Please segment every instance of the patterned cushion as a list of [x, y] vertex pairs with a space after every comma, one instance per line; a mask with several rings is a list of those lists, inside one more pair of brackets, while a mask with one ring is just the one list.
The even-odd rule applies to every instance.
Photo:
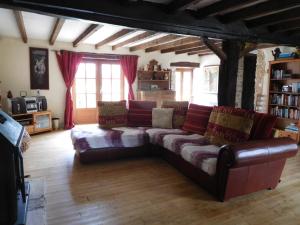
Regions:
[[132, 127], [151, 127], [152, 125], [152, 109], [156, 107], [156, 102], [152, 101], [136, 101], [130, 100], [129, 103], [128, 121], [128, 125]]
[[127, 101], [123, 100], [122, 101], [112, 102], [98, 101], [98, 117], [99, 127], [102, 128], [110, 128], [115, 127], [126, 126], [127, 124], [127, 115], [126, 102]]
[[185, 120], [189, 102], [187, 101], [163, 101], [162, 104], [162, 108], [172, 108], [174, 109], [173, 118], [173, 128], [182, 128], [183, 125]]
[[171, 129], [153, 128], [149, 128], [151, 129], [147, 129], [146, 131], [149, 136], [149, 140], [151, 144], [160, 145], [162, 145], [164, 136], [171, 134], [185, 134], [185, 131], [178, 129]]
[[211, 112], [213, 108], [213, 107], [198, 105], [194, 104], [190, 104], [187, 113], [185, 121], [182, 129], [189, 132], [194, 133], [202, 134], [203, 136], [207, 128], [208, 121], [210, 117]]
[[172, 123], [173, 113], [174, 109], [172, 108], [153, 108], [152, 111], [152, 127], [159, 128], [171, 129], [172, 127]]
[[272, 130], [276, 122], [277, 118], [276, 116], [268, 114], [262, 113], [255, 113], [253, 126], [251, 130], [250, 137], [251, 140], [254, 140], [271, 138], [272, 134]]
[[193, 146], [184, 146], [182, 149], [181, 154], [182, 158], [196, 167], [199, 168], [211, 176], [215, 175], [216, 171], [216, 167], [218, 154], [220, 149], [220, 147], [213, 145], [207, 145], [199, 146], [195, 145]]
[[220, 107], [214, 107], [211, 114], [208, 124], [207, 130], [205, 136], [212, 144], [217, 145], [231, 144], [231, 143], [247, 141], [249, 138], [251, 129], [253, 125], [254, 116], [254, 112], [252, 111], [230, 107], [218, 106]]

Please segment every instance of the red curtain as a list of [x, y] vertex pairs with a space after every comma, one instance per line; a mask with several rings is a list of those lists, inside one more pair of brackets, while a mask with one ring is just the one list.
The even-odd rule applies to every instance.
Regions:
[[67, 88], [66, 95], [66, 101], [64, 117], [64, 128], [66, 129], [70, 129], [74, 127], [73, 116], [73, 103], [71, 95], [71, 88], [73, 84], [76, 72], [81, 61], [83, 56], [81, 53], [77, 53], [68, 51], [59, 51], [61, 52], [56, 52], [56, 56], [65, 84]]
[[138, 56], [121, 56], [121, 57], [120, 61], [122, 70], [128, 82], [129, 90], [128, 96], [128, 100], [135, 100], [134, 93], [132, 86], [136, 78]]

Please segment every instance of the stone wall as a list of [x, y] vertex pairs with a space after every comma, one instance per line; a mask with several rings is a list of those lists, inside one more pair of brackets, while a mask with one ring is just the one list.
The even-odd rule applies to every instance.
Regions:
[[242, 100], [243, 83], [243, 79], [244, 65], [244, 57], [243, 57], [239, 59], [238, 72], [237, 76], [236, 91], [235, 103], [235, 107], [240, 108], [241, 108]]

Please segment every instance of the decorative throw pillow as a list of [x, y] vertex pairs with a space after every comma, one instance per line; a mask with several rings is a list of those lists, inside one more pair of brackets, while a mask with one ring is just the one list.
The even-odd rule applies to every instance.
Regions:
[[198, 105], [194, 104], [190, 104], [187, 113], [186, 118], [183, 125], [182, 129], [189, 132], [196, 133], [201, 135], [205, 135], [204, 134], [207, 128], [208, 121], [210, 117], [213, 107], [207, 106]]
[[154, 101], [139, 101], [129, 100], [128, 122], [128, 126], [135, 127], [151, 127], [152, 125], [152, 109], [156, 107], [156, 102]]
[[102, 128], [109, 128], [125, 126], [127, 125], [127, 115], [126, 102], [127, 101], [123, 100], [122, 101], [112, 102], [98, 101], [98, 117], [99, 127]]
[[253, 126], [251, 130], [250, 137], [251, 140], [254, 140], [271, 138], [272, 134], [272, 130], [275, 125], [277, 118], [276, 116], [268, 114], [262, 113], [255, 113]]
[[189, 102], [187, 101], [163, 101], [162, 104], [162, 108], [172, 108], [174, 109], [173, 116], [173, 128], [182, 128], [183, 125], [186, 117]]
[[153, 108], [152, 111], [152, 127], [159, 128], [171, 129], [172, 127], [172, 123], [173, 113], [174, 109], [172, 108]]
[[212, 144], [219, 145], [229, 144], [239, 142], [247, 141], [249, 138], [252, 126], [253, 126], [254, 115], [254, 111], [250, 111], [231, 107], [218, 106], [220, 107], [214, 107], [211, 114], [208, 124], [207, 129], [205, 136]]

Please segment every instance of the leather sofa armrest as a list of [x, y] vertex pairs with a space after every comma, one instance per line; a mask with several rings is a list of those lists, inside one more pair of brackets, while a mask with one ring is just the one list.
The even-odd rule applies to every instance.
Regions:
[[[221, 147], [227, 149], [224, 151], [229, 151], [230, 159], [230, 167], [236, 168], [250, 165], [254, 164], [258, 164], [273, 161], [279, 159], [291, 157], [297, 154], [298, 147], [295, 141], [289, 138], [274, 138], [270, 139], [250, 141]], [[218, 156], [222, 157], [222, 154]]]

